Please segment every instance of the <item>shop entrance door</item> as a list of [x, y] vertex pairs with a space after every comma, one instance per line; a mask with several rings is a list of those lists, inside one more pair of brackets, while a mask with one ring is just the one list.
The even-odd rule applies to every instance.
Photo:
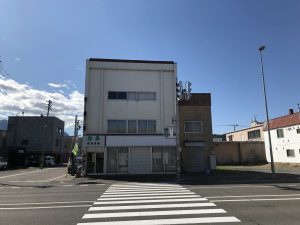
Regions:
[[104, 152], [97, 153], [93, 152], [89, 152], [88, 154], [87, 152], [87, 174], [101, 174], [103, 173], [104, 159]]

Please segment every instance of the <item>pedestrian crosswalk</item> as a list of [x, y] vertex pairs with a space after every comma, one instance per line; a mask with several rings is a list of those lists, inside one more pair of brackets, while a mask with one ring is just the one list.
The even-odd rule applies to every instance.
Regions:
[[123, 182], [114, 184], [108, 188], [104, 194], [89, 208], [88, 213], [83, 216], [81, 220], [77, 225], [151, 225], [174, 224], [204, 224], [227, 223], [235, 223], [241, 221], [235, 217], [228, 215], [226, 211], [219, 208], [213, 203], [193, 192], [177, 184], [136, 183]]

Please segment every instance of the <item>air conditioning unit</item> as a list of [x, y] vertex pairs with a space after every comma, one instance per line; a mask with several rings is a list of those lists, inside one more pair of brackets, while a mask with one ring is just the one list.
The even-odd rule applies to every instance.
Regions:
[[164, 129], [164, 133], [165, 137], [170, 138], [175, 138], [176, 136], [176, 135], [175, 131], [176, 127], [168, 127]]

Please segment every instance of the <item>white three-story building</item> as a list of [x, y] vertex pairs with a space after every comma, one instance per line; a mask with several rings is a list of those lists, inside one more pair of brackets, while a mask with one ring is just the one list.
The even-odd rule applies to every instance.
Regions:
[[175, 130], [176, 106], [176, 63], [169, 61], [120, 60], [110, 59], [93, 59], [87, 59], [86, 66], [85, 99], [84, 124], [84, 137], [83, 148], [85, 153], [86, 165], [86, 171], [88, 175], [99, 174], [142, 174], [165, 173], [176, 173], [176, 142], [174, 138], [170, 138], [166, 133], [170, 135], [170, 131]]

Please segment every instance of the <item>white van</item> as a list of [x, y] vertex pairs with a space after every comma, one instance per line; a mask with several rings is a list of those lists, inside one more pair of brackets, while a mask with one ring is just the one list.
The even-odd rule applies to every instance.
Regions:
[[45, 156], [45, 165], [48, 166], [54, 166], [55, 164], [55, 160], [53, 156]]

